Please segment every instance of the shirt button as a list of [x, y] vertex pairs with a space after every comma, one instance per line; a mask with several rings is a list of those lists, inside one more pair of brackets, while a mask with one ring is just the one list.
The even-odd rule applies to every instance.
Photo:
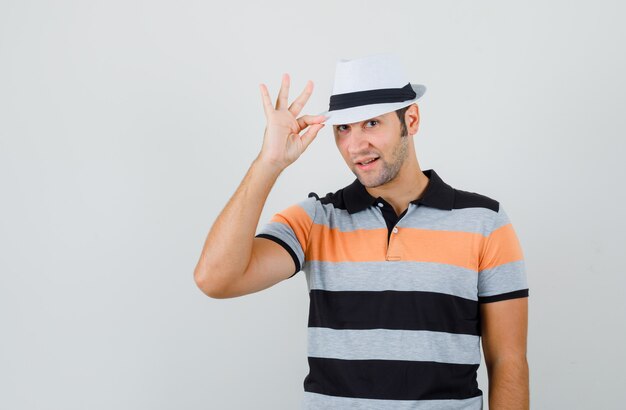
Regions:
[[383, 204], [379, 202], [378, 204], [377, 202], [377, 206], [379, 207], [383, 207], [384, 205]]
[[393, 228], [393, 233], [397, 233], [398, 232], [398, 228], [396, 227]]

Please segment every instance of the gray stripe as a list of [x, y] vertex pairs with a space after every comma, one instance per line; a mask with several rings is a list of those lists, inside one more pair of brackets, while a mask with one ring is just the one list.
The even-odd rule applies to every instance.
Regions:
[[[443, 211], [439, 209], [411, 204], [412, 208], [407, 213], [398, 223], [398, 227], [405, 227], [436, 230], [464, 232], [480, 234], [486, 236], [489, 230], [491, 221], [493, 220], [494, 211], [487, 208], [475, 207], [456, 209], [449, 211]], [[404, 218], [410, 215], [410, 218]]]
[[478, 300], [478, 275], [476, 271], [452, 265], [428, 262], [402, 261], [350, 262], [338, 262], [306, 261], [303, 269], [306, 273], [309, 290], [316, 289], [335, 291], [375, 291], [388, 290], [411, 291], [429, 291], [443, 293], [457, 296], [476, 301]]
[[[438, 209], [417, 205], [410, 203], [407, 212], [399, 222], [397, 226], [424, 229], [454, 231], [477, 233], [486, 236], [491, 226], [494, 212], [489, 209], [480, 207], [456, 209], [449, 211], [443, 211]], [[315, 223], [328, 226], [341, 232], [348, 232], [360, 229], [375, 229], [386, 228], [386, 223], [382, 215], [381, 210], [375, 207], [371, 207], [361, 212], [350, 215], [347, 210], [337, 209], [331, 204], [324, 204], [321, 208], [316, 217]]]
[[495, 230], [511, 222], [510, 221], [509, 217], [502, 205], [500, 204], [499, 208], [499, 212], [495, 215], [495, 221], [494, 219], [493, 227], [490, 233], [494, 230]]
[[307, 199], [299, 201], [297, 204], [298, 205], [304, 209], [305, 211], [309, 216], [312, 222], [313, 221], [314, 221], [318, 205], [318, 201], [313, 197], [308, 197]]
[[479, 296], [491, 296], [528, 288], [527, 277], [524, 259], [500, 265], [490, 269], [486, 269], [478, 273]]
[[337, 409], [383, 410], [481, 410], [483, 407], [483, 395], [467, 399], [429, 400], [389, 400], [367, 399], [322, 395], [322, 394], [305, 391], [303, 397], [301, 404], [301, 409], [306, 410]]
[[312, 357], [331, 358], [349, 360], [386, 360], [431, 361], [445, 363], [472, 364], [480, 364], [480, 336], [431, 331], [413, 330], [367, 329], [363, 330], [345, 329], [335, 329], [316, 327], [308, 327], [308, 355]]
[[316, 217], [315, 224], [325, 225], [343, 232], [348, 232], [361, 229], [373, 229], [386, 228], [386, 223], [380, 210], [371, 207], [355, 214], [349, 214], [347, 210], [335, 208], [333, 204], [326, 204], [322, 205], [320, 204]]

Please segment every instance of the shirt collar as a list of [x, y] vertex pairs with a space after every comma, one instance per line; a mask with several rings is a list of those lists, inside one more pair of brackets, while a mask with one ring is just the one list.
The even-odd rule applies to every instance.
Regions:
[[[443, 181], [433, 169], [421, 171], [428, 177], [429, 181], [421, 198], [410, 201], [412, 204], [421, 205], [447, 210], [453, 209], [454, 199], [454, 188]], [[344, 199], [346, 208], [350, 214], [356, 213], [374, 205], [378, 199], [370, 195], [366, 189], [357, 178], [352, 183], [344, 188]]]

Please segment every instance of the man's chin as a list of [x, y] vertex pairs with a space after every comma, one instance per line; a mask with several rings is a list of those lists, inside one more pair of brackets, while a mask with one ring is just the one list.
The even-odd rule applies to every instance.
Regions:
[[378, 176], [367, 176], [365, 177], [356, 173], [355, 174], [356, 176], [359, 181], [364, 187], [369, 188], [375, 188], [380, 186], [383, 185], [377, 177]]

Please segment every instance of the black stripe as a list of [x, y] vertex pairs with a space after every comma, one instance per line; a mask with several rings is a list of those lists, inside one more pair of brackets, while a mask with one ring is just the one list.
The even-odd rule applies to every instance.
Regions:
[[330, 98], [329, 111], [339, 110], [357, 106], [382, 103], [400, 102], [415, 99], [416, 94], [409, 82], [403, 88], [396, 88], [378, 89], [332, 95]]
[[482, 391], [478, 387], [476, 374], [479, 364], [454, 364], [419, 361], [383, 360], [346, 360], [308, 357], [310, 371], [304, 381], [304, 390], [327, 395], [371, 399], [402, 400], [459, 399], [465, 399], [482, 395]]
[[418, 291], [330, 291], [313, 289], [309, 292], [310, 302], [308, 327], [324, 327], [338, 329], [374, 329], [381, 328], [388, 329], [427, 330], [461, 334], [480, 335], [480, 324], [478, 302], [452, 295], [434, 292]]
[[289, 278], [293, 277], [296, 274], [301, 270], [300, 262], [296, 254], [287, 243], [276, 237], [268, 234], [259, 234], [254, 237], [266, 238], [273, 241], [277, 243], [287, 250], [287, 251], [291, 256], [294, 262], [295, 266], [295, 272]]
[[517, 298], [528, 297], [529, 295], [529, 289], [524, 289], [501, 294], [491, 296], [483, 297], [478, 298], [479, 303], [488, 303], [505, 300]]

